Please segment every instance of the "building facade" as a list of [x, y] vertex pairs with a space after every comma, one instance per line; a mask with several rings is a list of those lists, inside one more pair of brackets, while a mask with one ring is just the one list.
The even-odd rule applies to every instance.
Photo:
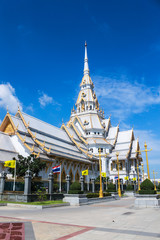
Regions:
[[71, 112], [70, 119], [66, 125], [63, 123], [60, 129], [31, 116], [18, 110], [15, 116], [11, 115], [8, 111], [0, 127], [0, 170], [2, 170], [4, 161], [11, 159], [19, 154], [26, 156], [33, 154], [47, 162], [47, 167], [45, 171], [41, 172], [41, 176], [45, 179], [53, 166], [61, 164], [62, 168], [61, 177], [63, 181], [67, 174], [71, 176], [72, 181], [79, 180], [81, 175], [81, 170], [89, 169], [89, 175], [87, 181], [92, 177], [96, 178], [99, 174], [99, 151], [101, 152], [102, 164], [102, 172], [106, 173], [110, 180], [114, 182], [117, 175], [117, 160], [116, 153], [119, 152], [119, 162], [120, 178], [124, 182], [130, 179], [137, 178], [137, 172], [142, 161], [142, 159], [138, 152], [140, 148], [138, 139], [135, 139], [133, 129], [126, 131], [120, 131], [119, 125], [115, 126], [112, 126], [110, 117], [105, 119], [104, 111], [101, 110], [99, 104], [90, 75], [87, 53], [87, 45], [85, 42], [85, 48], [84, 71], [82, 80], [80, 86], [80, 91], [75, 106]]

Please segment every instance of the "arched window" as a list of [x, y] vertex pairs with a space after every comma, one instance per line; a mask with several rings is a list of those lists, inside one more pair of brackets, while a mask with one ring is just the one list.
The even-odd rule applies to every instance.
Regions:
[[92, 106], [90, 104], [90, 110], [92, 110]]

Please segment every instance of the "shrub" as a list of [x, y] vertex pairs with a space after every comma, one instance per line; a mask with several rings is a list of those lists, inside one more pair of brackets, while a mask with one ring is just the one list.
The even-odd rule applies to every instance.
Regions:
[[69, 190], [68, 194], [83, 194], [83, 191], [79, 190]]
[[75, 182], [71, 184], [70, 189], [68, 193], [71, 194], [83, 194], [83, 191], [81, 191], [81, 187], [80, 183], [76, 182]]
[[126, 191], [133, 191], [133, 185], [129, 184], [126, 188]]
[[59, 188], [58, 184], [53, 184], [53, 191], [55, 192], [59, 190]]
[[106, 192], [102, 194], [106, 197], [107, 196], [111, 196], [111, 193], [107, 192]]
[[154, 190], [141, 190], [140, 189], [139, 194], [155, 194], [158, 193]]
[[160, 192], [160, 182], [157, 187], [157, 188]]
[[140, 189], [139, 194], [156, 194], [156, 191], [154, 191], [154, 184], [148, 179], [147, 179], [143, 181], [140, 186], [141, 187], [141, 191]]
[[[85, 196], [88, 198], [98, 198], [99, 197], [99, 193], [89, 193]], [[104, 197], [109, 196], [111, 196], [111, 194], [107, 192], [103, 193], [103, 195]]]
[[75, 182], [71, 184], [70, 189], [71, 190], [81, 190], [81, 185], [79, 184], [81, 183]]
[[154, 184], [148, 179], [147, 179], [143, 181], [140, 186], [141, 190], [154, 190]]
[[99, 197], [99, 193], [89, 193], [85, 196], [88, 198], [98, 198]]
[[36, 195], [38, 196], [38, 200], [41, 201], [47, 200], [46, 189], [43, 187], [37, 191]]
[[112, 183], [108, 184], [107, 188], [108, 186], [108, 191], [111, 192], [115, 192], [116, 190], [116, 188], [114, 184]]

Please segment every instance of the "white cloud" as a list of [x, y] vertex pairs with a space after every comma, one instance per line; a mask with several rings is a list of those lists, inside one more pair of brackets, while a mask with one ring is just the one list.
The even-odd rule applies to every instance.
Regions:
[[40, 98], [39, 96], [39, 102], [42, 108], [43, 107], [44, 107], [49, 104], [53, 103], [53, 98], [44, 93], [43, 94]]
[[22, 109], [22, 105], [18, 98], [17, 97], [15, 93], [15, 89], [12, 87], [10, 83], [6, 83], [8, 84], [0, 84], [0, 107], [6, 109], [8, 108], [9, 112], [13, 113], [13, 114], [17, 112], [18, 106]]
[[38, 98], [40, 99], [38, 99], [41, 107], [45, 107], [46, 105], [51, 104], [55, 106], [57, 106], [56, 110], [59, 111], [61, 107], [61, 106], [62, 105], [57, 102], [51, 97], [46, 94], [47, 93], [41, 92], [39, 90], [39, 94], [42, 96]]
[[110, 113], [122, 120], [132, 113], [140, 113], [144, 111], [147, 111], [147, 108], [153, 105], [159, 104], [160, 106], [160, 85], [158, 88], [152, 87], [147, 87], [146, 85], [135, 82], [133, 83], [129, 81], [127, 77], [122, 75], [120, 78], [113, 78], [98, 76], [93, 77], [95, 84], [95, 90], [100, 100], [103, 104], [103, 105], [109, 112]]

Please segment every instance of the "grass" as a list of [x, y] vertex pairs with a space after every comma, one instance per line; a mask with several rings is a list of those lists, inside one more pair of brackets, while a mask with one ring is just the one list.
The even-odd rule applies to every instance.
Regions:
[[0, 203], [10, 203], [19, 204], [34, 205], [47, 205], [60, 204], [65, 203], [61, 200], [57, 200], [53, 201], [45, 201], [31, 202], [26, 203], [24, 202], [18, 202], [4, 201], [0, 201]]

